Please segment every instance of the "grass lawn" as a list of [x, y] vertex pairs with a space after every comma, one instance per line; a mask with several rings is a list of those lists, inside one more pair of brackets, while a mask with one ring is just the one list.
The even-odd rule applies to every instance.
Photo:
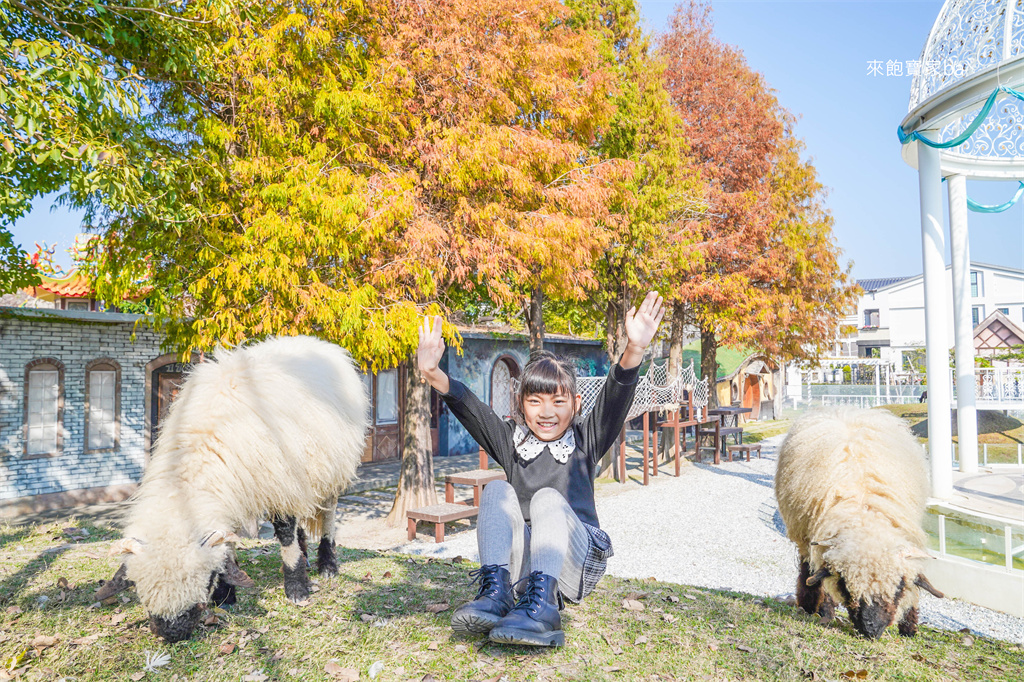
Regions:
[[765, 421], [754, 421], [743, 423], [743, 441], [752, 443], [759, 442], [770, 437], [783, 434], [789, 430], [793, 423], [791, 419], [785, 418], [781, 419]]
[[[990, 462], [1017, 463], [1017, 446], [1024, 442], [1024, 423], [1015, 418], [1007, 416], [998, 411], [980, 410], [978, 414], [978, 444], [988, 444], [988, 456]], [[927, 414], [927, 404], [914, 403], [903, 405], [886, 405], [881, 407], [904, 419], [909, 423], [914, 434], [924, 441], [928, 435]], [[956, 433], [957, 425], [955, 409], [952, 416], [953, 431], [953, 442], [959, 442]]]
[[509, 647], [454, 635], [448, 625], [452, 607], [472, 596], [467, 574], [472, 564], [339, 548], [340, 577], [323, 583], [303, 608], [284, 600], [278, 546], [271, 541], [247, 540], [239, 549], [240, 564], [260, 587], [239, 592], [239, 604], [229, 612], [214, 611], [189, 641], [168, 645], [148, 632], [145, 615], [131, 591], [110, 606], [92, 604], [96, 580], [109, 578], [117, 564], [105, 554], [116, 533], [107, 527], [69, 523], [31, 528], [0, 528], [0, 653], [0, 679], [49, 680], [246, 680], [369, 680], [371, 668], [377, 680], [621, 680], [1017, 680], [1024, 679], [1024, 649], [1017, 645], [924, 628], [916, 639], [906, 640], [888, 631], [878, 642], [861, 639], [844, 620], [825, 628], [792, 607], [769, 599], [656, 582], [605, 578], [591, 599], [562, 613], [568, 646], [556, 650]]

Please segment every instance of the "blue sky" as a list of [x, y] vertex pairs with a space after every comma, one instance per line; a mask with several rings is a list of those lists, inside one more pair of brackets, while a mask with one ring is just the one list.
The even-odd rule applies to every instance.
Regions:
[[[713, 5], [717, 35], [742, 50], [752, 68], [764, 74], [783, 106], [799, 117], [797, 130], [830, 193], [827, 203], [835, 219], [835, 237], [856, 278], [919, 274], [922, 270], [917, 172], [902, 161], [895, 129], [907, 112], [911, 77], [868, 76], [868, 61], [905, 61], [918, 59], [929, 31], [941, 7], [941, 0], [874, 1], [862, 0], [714, 0]], [[970, 214], [971, 257], [976, 261], [1024, 269], [1024, 205], [1019, 204], [1001, 215]], [[34, 241], [58, 242], [58, 262], [67, 263], [65, 250], [77, 234], [80, 215], [61, 208], [50, 211], [51, 197], [36, 202], [36, 209], [14, 227], [14, 239], [30, 250]], [[982, 204], [1000, 204], [1012, 196], [1017, 183], [968, 182], [969, 196]], [[675, 0], [639, 0], [649, 31], [663, 31], [676, 4]]]

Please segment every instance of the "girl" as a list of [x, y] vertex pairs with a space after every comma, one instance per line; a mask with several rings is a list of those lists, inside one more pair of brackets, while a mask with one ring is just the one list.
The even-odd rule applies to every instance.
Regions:
[[[478, 521], [478, 543], [481, 567], [470, 574], [481, 584], [476, 599], [457, 608], [451, 619], [455, 631], [486, 634], [495, 642], [547, 646], [565, 644], [559, 613], [563, 597], [578, 603], [596, 586], [613, 551], [609, 537], [600, 527], [596, 512], [593, 483], [600, 459], [616, 440], [632, 402], [641, 360], [664, 314], [662, 297], [652, 290], [638, 309], [632, 307], [625, 317], [627, 346], [618, 364], [613, 366], [593, 409], [585, 419], [577, 418], [582, 398], [576, 391], [575, 371], [568, 363], [545, 351], [534, 355], [524, 369], [517, 399], [519, 422], [501, 419], [460, 382], [450, 379], [438, 366], [444, 352], [440, 318], [423, 320], [417, 354], [419, 370], [481, 447], [504, 469], [508, 480], [489, 483], [483, 491]], [[517, 601], [513, 596], [512, 575], [525, 584]]]

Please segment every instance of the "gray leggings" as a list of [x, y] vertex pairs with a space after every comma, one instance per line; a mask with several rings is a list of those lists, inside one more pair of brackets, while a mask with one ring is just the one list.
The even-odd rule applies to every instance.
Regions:
[[514, 582], [535, 570], [557, 578], [562, 595], [574, 601], [586, 595], [579, 595], [584, 563], [590, 547], [590, 537], [586, 528], [561, 494], [552, 488], [543, 488], [535, 493], [530, 504], [531, 528], [526, 525], [514, 487], [505, 481], [493, 481], [485, 486], [482, 496], [477, 529], [478, 545], [481, 565], [493, 564], [507, 565]]

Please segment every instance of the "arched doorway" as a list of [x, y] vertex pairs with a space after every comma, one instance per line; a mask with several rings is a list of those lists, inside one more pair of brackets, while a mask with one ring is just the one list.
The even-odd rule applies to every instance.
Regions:
[[751, 412], [747, 415], [749, 419], [758, 419], [760, 410], [761, 400], [761, 393], [759, 375], [744, 375], [742, 398], [742, 406], [746, 408], [751, 408]]
[[490, 393], [490, 406], [499, 417], [506, 418], [514, 416], [514, 380], [520, 376], [520, 368], [515, 358], [509, 355], [503, 355], [496, 360], [491, 372]]
[[159, 433], [160, 423], [166, 415], [171, 403], [177, 394], [186, 375], [194, 363], [200, 360], [198, 354], [193, 354], [190, 362], [180, 362], [177, 353], [168, 353], [152, 360], [146, 366], [145, 373], [146, 381], [145, 404], [145, 435], [147, 456]]

